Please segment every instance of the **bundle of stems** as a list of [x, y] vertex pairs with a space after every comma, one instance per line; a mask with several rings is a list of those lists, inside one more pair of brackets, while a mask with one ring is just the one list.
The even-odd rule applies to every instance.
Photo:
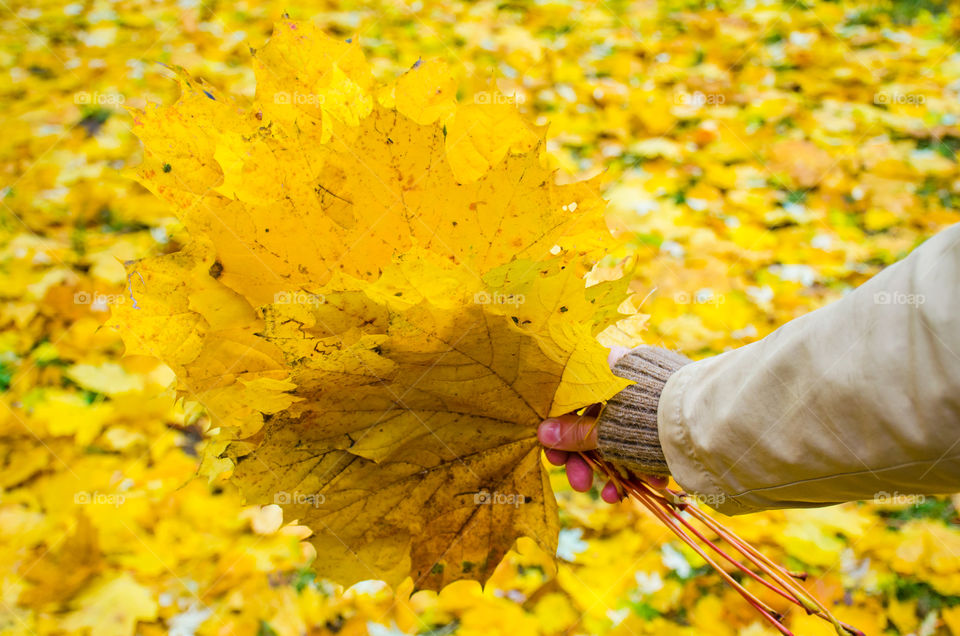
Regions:
[[[797, 581], [806, 580], [806, 574], [791, 572], [771, 560], [754, 547], [700, 509], [687, 493], [666, 488], [656, 489], [642, 479], [633, 475], [625, 476], [604, 461], [595, 450], [579, 453], [595, 471], [614, 482], [621, 496], [630, 495], [642, 504], [706, 562], [753, 607], [782, 634], [794, 636], [783, 622], [785, 617], [765, 603], [733, 577], [707, 550], [710, 550], [744, 574], [778, 595], [801, 607], [809, 614], [815, 615], [831, 623], [840, 636], [864, 636], [863, 632], [836, 619], [824, 605], [804, 589]], [[716, 535], [717, 539], [711, 540], [704, 535], [704, 529]], [[699, 530], [690, 520], [698, 522], [704, 527]], [[725, 542], [730, 551], [722, 547]]]

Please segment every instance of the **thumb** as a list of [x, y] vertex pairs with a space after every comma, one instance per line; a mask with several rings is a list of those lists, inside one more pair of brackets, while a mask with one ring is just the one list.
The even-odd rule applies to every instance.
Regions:
[[548, 419], [541, 423], [538, 429], [538, 438], [544, 446], [551, 449], [571, 451], [582, 451], [596, 449], [597, 443], [596, 418], [587, 416], [565, 415]]

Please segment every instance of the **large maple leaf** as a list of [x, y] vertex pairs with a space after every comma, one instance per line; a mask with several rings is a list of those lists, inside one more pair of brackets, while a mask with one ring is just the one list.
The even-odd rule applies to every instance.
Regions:
[[395, 584], [410, 574], [417, 587], [436, 589], [457, 579], [485, 580], [519, 536], [529, 536], [553, 554], [558, 532], [556, 507], [534, 432], [539, 421], [607, 399], [627, 384], [610, 372], [595, 334], [615, 321], [627, 288], [624, 280], [585, 287], [584, 276], [605, 229], [595, 183], [558, 185], [542, 154], [544, 132], [528, 124], [509, 103], [457, 104], [451, 72], [439, 62], [419, 64], [391, 85], [377, 85], [356, 43], [334, 41], [307, 23], [282, 22], [267, 47], [253, 55], [258, 86], [254, 101], [242, 105], [181, 72], [182, 97], [172, 107], [153, 107], [134, 116], [146, 153], [138, 178], [171, 204], [193, 239], [183, 250], [129, 265], [131, 302], [116, 307], [110, 323], [121, 331], [129, 353], [156, 355], [175, 369], [183, 395], [203, 402], [211, 418], [204, 472], [229, 471], [249, 502], [282, 504], [286, 515], [312, 527], [318, 573], [346, 584], [375, 577]]

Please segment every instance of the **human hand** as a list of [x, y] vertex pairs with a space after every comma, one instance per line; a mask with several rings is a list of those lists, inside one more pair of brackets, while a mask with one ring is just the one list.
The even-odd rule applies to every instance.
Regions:
[[[570, 414], [547, 419], [538, 426], [538, 439], [543, 444], [548, 461], [557, 466], [565, 465], [568, 481], [574, 490], [584, 492], [591, 488], [593, 480], [593, 470], [587, 462], [579, 453], [597, 449], [597, 424], [596, 417], [600, 410], [600, 405], [594, 405], [584, 410], [582, 415]], [[614, 483], [608, 480], [601, 490], [601, 498], [608, 503], [615, 503], [622, 499]], [[617, 361], [631, 350], [623, 347], [614, 347], [608, 357], [608, 362], [612, 369]], [[667, 477], [648, 475], [639, 475], [656, 488], [666, 487]]]

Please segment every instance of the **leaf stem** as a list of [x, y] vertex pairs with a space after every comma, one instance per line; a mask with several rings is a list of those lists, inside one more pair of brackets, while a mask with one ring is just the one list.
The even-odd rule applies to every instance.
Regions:
[[[784, 616], [771, 608], [730, 575], [697, 541], [702, 542], [735, 567], [765, 587], [811, 614], [831, 623], [840, 636], [864, 636], [861, 631], [836, 619], [823, 604], [797, 583], [796, 579], [805, 580], [807, 574], [791, 572], [774, 562], [761, 552], [699, 508], [685, 492], [665, 488], [657, 490], [644, 480], [633, 475], [623, 475], [593, 451], [579, 453], [591, 467], [611, 480], [622, 496], [630, 495], [647, 509], [702, 558], [753, 607], [783, 634], [792, 636], [792, 632], [782, 623]], [[699, 522], [772, 580], [768, 581], [722, 548], [717, 541], [709, 539], [687, 519], [685, 513]]]

